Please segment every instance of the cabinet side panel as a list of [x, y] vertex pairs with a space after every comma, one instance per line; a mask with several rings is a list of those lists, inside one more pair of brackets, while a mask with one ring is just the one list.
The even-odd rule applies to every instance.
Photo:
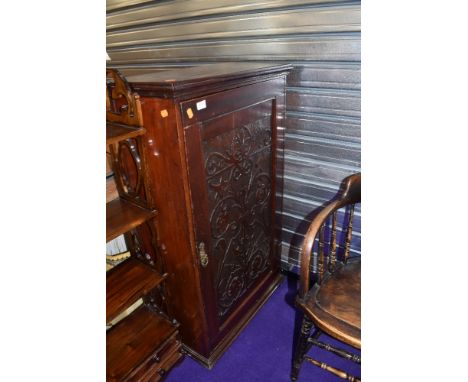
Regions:
[[197, 262], [190, 240], [191, 234], [189, 217], [187, 212], [186, 197], [185, 171], [180, 149], [182, 145], [178, 137], [176, 112], [173, 101], [148, 97], [143, 97], [142, 103], [144, 127], [147, 131], [145, 136], [150, 184], [150, 191], [158, 211], [160, 242], [165, 260], [166, 271], [168, 275], [166, 283], [170, 314], [180, 322], [180, 330], [182, 338], [184, 344], [203, 354], [207, 351], [206, 327]]

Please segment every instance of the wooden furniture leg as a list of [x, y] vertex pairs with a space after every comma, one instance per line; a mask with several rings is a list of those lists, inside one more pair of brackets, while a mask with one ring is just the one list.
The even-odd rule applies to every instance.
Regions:
[[304, 316], [302, 322], [300, 333], [295, 349], [293, 361], [293, 365], [291, 373], [291, 381], [296, 381], [297, 380], [301, 365], [304, 357], [307, 351], [310, 346], [308, 341], [312, 328], [312, 321], [306, 316]]

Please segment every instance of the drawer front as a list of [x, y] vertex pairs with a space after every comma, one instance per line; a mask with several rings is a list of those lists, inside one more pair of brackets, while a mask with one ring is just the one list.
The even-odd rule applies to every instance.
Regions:
[[176, 333], [162, 345], [162, 347], [148, 358], [126, 381], [131, 382], [140, 382], [148, 380], [152, 381], [158, 376], [163, 374], [169, 370], [165, 368], [168, 360], [172, 357], [174, 353], [180, 353], [181, 343]]
[[[178, 348], [177, 351], [174, 351], [168, 355], [165, 361], [157, 371], [157, 376], [155, 380], [156, 381], [158, 381], [165, 377], [166, 375], [182, 357], [182, 355], [179, 350], [181, 348]], [[149, 379], [147, 380], [143, 380], [146, 381], [150, 382], [154, 381]]]

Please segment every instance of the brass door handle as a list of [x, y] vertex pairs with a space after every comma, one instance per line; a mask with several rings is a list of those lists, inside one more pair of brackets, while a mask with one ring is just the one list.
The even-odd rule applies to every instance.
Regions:
[[207, 252], [206, 254], [205, 246], [204, 242], [200, 242], [198, 246], [199, 257], [200, 259], [200, 263], [203, 268], [206, 268], [208, 264], [209, 260]]

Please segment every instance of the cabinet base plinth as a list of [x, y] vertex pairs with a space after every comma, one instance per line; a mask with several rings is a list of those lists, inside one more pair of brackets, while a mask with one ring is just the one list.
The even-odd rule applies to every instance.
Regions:
[[278, 274], [273, 280], [270, 285], [258, 299], [257, 303], [253, 305], [246, 315], [244, 320], [243, 320], [228, 333], [217, 345], [213, 350], [208, 358], [200, 354], [183, 343], [183, 348], [187, 355], [205, 367], [210, 370], [214, 367], [216, 363], [248, 324], [267, 301], [269, 298], [282, 282], [284, 278], [283, 274]]

